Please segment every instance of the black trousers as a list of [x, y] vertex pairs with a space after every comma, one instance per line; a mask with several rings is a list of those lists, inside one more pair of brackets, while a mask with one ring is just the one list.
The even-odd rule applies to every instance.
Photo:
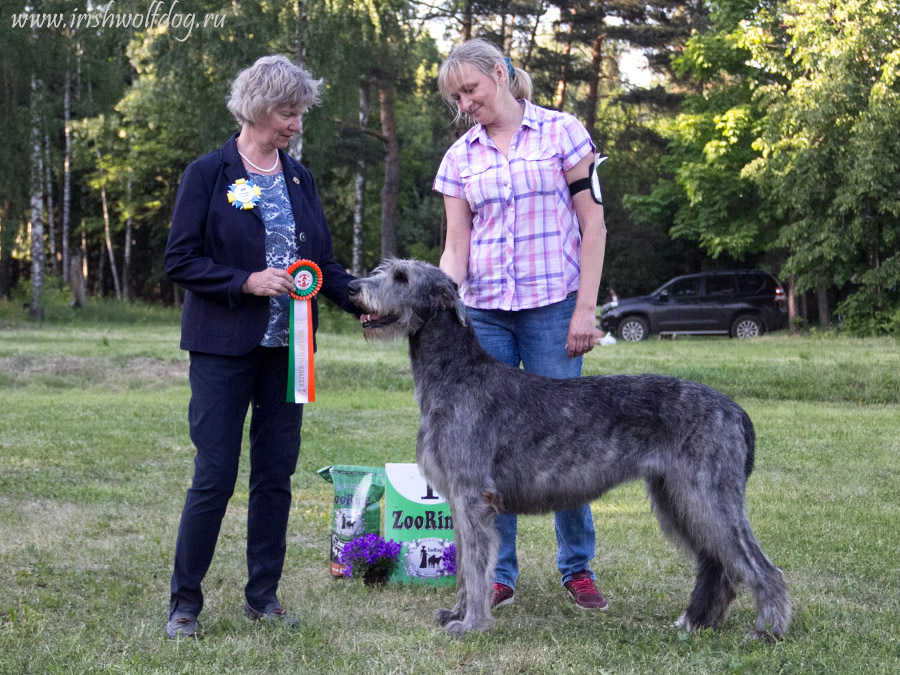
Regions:
[[210, 566], [225, 511], [236, 484], [246, 414], [251, 404], [249, 501], [247, 532], [248, 582], [245, 589], [246, 601], [258, 611], [275, 600], [285, 557], [287, 524], [291, 499], [291, 479], [299, 456], [302, 405], [286, 403], [288, 348], [258, 347], [246, 355], [235, 357], [191, 352], [189, 421], [191, 438], [196, 448], [195, 467], [192, 485], [188, 491], [179, 527], [171, 587], [170, 613], [179, 610], [198, 614], [203, 606], [202, 582]]

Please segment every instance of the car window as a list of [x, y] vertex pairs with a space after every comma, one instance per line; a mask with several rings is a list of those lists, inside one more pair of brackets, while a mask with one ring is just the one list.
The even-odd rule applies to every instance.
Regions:
[[690, 278], [676, 281], [669, 285], [666, 289], [673, 298], [684, 299], [699, 296], [700, 278]]
[[736, 290], [734, 275], [715, 275], [706, 278], [706, 296], [717, 296], [721, 297], [734, 295]]
[[774, 297], [776, 284], [774, 279], [770, 276], [765, 274], [749, 274], [747, 275], [742, 275], [739, 280], [740, 292], [745, 295], [771, 295]]

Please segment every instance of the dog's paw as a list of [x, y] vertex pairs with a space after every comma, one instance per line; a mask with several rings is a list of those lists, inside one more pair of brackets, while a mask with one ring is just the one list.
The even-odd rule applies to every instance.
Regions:
[[444, 625], [444, 629], [450, 636], [459, 637], [469, 632], [478, 632], [487, 630], [492, 626], [493, 620], [480, 621], [480, 622], [461, 620], [452, 620]]
[[769, 644], [773, 644], [781, 641], [783, 637], [779, 635], [776, 635], [767, 630], [754, 630], [745, 635], [745, 640], [761, 641]]
[[444, 624], [444, 629], [450, 636], [459, 637], [465, 634], [467, 630], [463, 621], [459, 620], [450, 620]]
[[679, 617], [674, 624], [675, 627], [683, 630], [688, 633], [694, 632], [694, 631], [705, 627], [688, 617], [687, 612], [685, 612]]
[[462, 616], [454, 609], [440, 608], [435, 610], [433, 616], [436, 623], [440, 626], [446, 626], [449, 622], [459, 620]]

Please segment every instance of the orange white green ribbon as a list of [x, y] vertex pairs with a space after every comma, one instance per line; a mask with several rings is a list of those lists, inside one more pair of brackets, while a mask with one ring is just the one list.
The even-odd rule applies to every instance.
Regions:
[[311, 301], [322, 287], [322, 273], [317, 264], [304, 258], [293, 263], [287, 270], [294, 278], [294, 289], [289, 293], [292, 299], [290, 309], [289, 350], [289, 366], [287, 396], [287, 402], [299, 403], [315, 402], [314, 346]]

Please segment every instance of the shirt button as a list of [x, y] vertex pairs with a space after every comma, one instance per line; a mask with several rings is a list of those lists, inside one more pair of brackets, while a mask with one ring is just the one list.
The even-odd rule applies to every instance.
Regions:
[[305, 232], [300, 232], [298, 236], [299, 240], [299, 241], [304, 242], [306, 241], [306, 236]]

